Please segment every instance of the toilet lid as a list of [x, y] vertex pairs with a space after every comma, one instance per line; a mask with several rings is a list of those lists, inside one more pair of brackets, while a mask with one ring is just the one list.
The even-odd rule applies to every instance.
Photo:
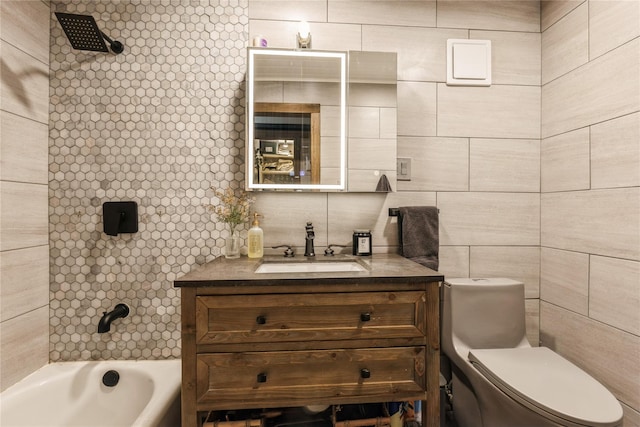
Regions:
[[585, 372], [567, 360], [545, 347], [471, 350], [468, 356], [470, 362], [488, 379], [498, 388], [516, 400], [542, 415], [546, 412], [573, 423], [591, 426], [617, 426], [622, 418], [622, 407], [614, 396], [601, 384]]

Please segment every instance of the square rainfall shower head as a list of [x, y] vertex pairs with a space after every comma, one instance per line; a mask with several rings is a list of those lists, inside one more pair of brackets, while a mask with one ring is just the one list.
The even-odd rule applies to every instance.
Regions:
[[104, 40], [102, 32], [100, 31], [94, 18], [90, 15], [83, 15], [54, 12], [72, 46], [74, 49], [101, 52], [110, 52]]

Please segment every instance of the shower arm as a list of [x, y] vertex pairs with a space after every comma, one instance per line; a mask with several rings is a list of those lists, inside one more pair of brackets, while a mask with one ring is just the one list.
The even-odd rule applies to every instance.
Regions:
[[100, 29], [100, 33], [103, 38], [108, 42], [112, 51], [117, 54], [122, 53], [124, 49], [124, 47], [122, 43], [118, 41], [113, 40], [102, 31]]

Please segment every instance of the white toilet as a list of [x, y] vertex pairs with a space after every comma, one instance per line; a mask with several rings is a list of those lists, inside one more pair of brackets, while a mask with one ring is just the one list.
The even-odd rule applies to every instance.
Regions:
[[443, 290], [442, 313], [442, 351], [450, 360], [452, 374], [453, 412], [459, 427], [517, 427], [568, 426], [619, 426], [622, 422], [622, 407], [612, 393], [587, 373], [546, 347], [531, 347], [526, 338], [523, 283], [504, 278], [476, 279], [446, 279]]

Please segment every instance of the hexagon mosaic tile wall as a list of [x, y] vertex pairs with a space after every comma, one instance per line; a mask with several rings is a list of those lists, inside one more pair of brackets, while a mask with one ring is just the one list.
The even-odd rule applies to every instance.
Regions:
[[[172, 282], [175, 278], [220, 254], [226, 232], [224, 225], [216, 222], [203, 206], [213, 201], [212, 187], [239, 189], [244, 185], [244, 92], [245, 52], [248, 36], [248, 0], [210, 0], [172, 1], [168, 0], [66, 1], [52, 0], [50, 71], [50, 169], [49, 173], [50, 211], [50, 361], [104, 359], [156, 359], [180, 357], [180, 297]], [[54, 15], [55, 11], [93, 15], [102, 31], [126, 46], [122, 54], [73, 51]], [[139, 232], [111, 237], [102, 232], [102, 203], [130, 199], [138, 202]], [[103, 311], [111, 310], [120, 301], [130, 306], [130, 317], [115, 321], [109, 334], [97, 334], [97, 324]]]

